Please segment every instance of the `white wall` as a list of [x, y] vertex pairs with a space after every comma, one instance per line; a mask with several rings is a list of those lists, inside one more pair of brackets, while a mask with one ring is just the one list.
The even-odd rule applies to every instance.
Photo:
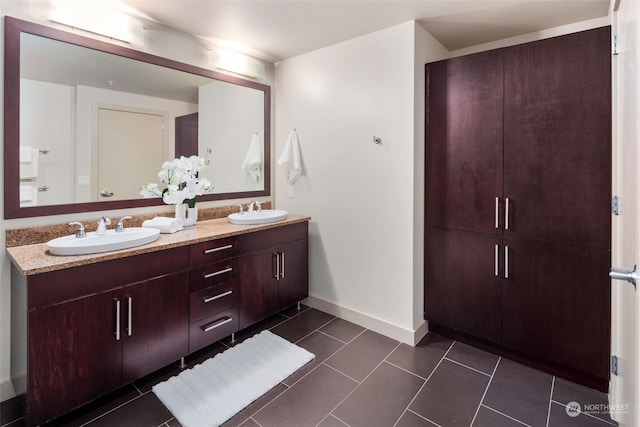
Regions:
[[[166, 29], [156, 29], [144, 33], [144, 46], [130, 46], [134, 49], [205, 68], [211, 68], [209, 61], [209, 53], [195, 37]], [[10, 337], [11, 263], [6, 253], [3, 249], [0, 253], [0, 402], [14, 396], [14, 391], [10, 381]], [[138, 215], [157, 211], [163, 209], [168, 212], [173, 211], [170, 206], [82, 213], [22, 219], [4, 220], [4, 208], [2, 196], [0, 198], [0, 248], [4, 248], [6, 244], [5, 231], [9, 229], [16, 229], [34, 226], [65, 223], [73, 220], [86, 221], [95, 219], [102, 215], [118, 217], [127, 214]], [[0, 0], [0, 57], [4, 57], [4, 17], [5, 15], [73, 32], [68, 28], [55, 25], [46, 19], [46, 7], [48, 2], [41, 0]], [[230, 200], [201, 203], [202, 207], [220, 206], [235, 203], [248, 203], [249, 199]], [[273, 65], [267, 64], [267, 74], [265, 80], [259, 80], [260, 83], [271, 85], [273, 81]], [[0, 119], [0, 144], [5, 144], [2, 139], [4, 122]], [[4, 68], [0, 66], [0, 81], [4, 81]], [[0, 164], [2, 164], [4, 152], [0, 149]], [[3, 98], [3, 86], [0, 84], [0, 99]], [[0, 189], [4, 184], [3, 177], [0, 173]], [[3, 113], [3, 105], [0, 101], [0, 117]], [[272, 152], [268, 155], [273, 155], [274, 150], [272, 145]], [[80, 33], [85, 36], [91, 36], [86, 33]], [[272, 195], [274, 190], [272, 177]], [[273, 200], [270, 196], [264, 200]], [[274, 135], [272, 130], [271, 139]]]
[[[283, 170], [276, 171], [276, 207], [310, 216], [310, 304], [330, 311], [412, 344], [415, 330], [422, 325], [422, 224], [423, 126], [424, 109], [423, 70], [425, 59], [441, 59], [447, 52], [428, 36], [423, 30], [412, 21], [280, 62], [276, 66], [276, 155], [281, 153], [290, 130], [296, 128], [300, 141], [305, 175], [295, 184], [295, 198], [289, 199]], [[382, 145], [373, 144], [374, 135], [382, 138]]]

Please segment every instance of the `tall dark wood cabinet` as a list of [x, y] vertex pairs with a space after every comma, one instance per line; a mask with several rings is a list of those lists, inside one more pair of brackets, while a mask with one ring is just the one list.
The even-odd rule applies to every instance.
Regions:
[[608, 386], [610, 331], [610, 284], [608, 276], [610, 261], [611, 133], [611, 106], [610, 27], [605, 27], [559, 37], [427, 64], [425, 247], [425, 316], [432, 329], [468, 340], [566, 378], [604, 391]]

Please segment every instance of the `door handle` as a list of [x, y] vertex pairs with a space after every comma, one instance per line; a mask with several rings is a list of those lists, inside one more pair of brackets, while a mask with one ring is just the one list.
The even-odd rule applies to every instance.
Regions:
[[630, 283], [636, 288], [636, 282], [640, 276], [638, 276], [637, 271], [637, 267], [635, 264], [633, 270], [622, 269], [618, 268], [611, 268], [609, 275], [611, 279], [617, 280], [621, 280], [626, 281]]
[[103, 197], [111, 197], [115, 194], [114, 193], [110, 191], [105, 189], [100, 192], [100, 196]]

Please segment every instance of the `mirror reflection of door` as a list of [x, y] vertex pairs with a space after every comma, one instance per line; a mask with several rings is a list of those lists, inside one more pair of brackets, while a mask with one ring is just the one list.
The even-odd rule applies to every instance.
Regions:
[[160, 114], [144, 113], [105, 108], [98, 108], [98, 160], [97, 193], [96, 200], [122, 200], [139, 198], [140, 187], [151, 182], [158, 182], [157, 174], [163, 162], [169, 159], [165, 142], [164, 116]]

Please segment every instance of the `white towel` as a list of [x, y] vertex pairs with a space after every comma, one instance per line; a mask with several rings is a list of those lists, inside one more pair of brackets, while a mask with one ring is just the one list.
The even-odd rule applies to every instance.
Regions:
[[294, 198], [295, 195], [293, 186], [295, 182], [302, 174], [301, 155], [298, 137], [295, 129], [293, 129], [289, 135], [284, 149], [278, 161], [278, 165], [279, 165], [285, 168], [287, 174], [287, 178], [289, 186], [289, 198]]
[[21, 163], [29, 163], [31, 162], [33, 157], [32, 154], [33, 149], [29, 146], [20, 146], [19, 157], [20, 164]]
[[20, 185], [20, 207], [37, 206], [38, 198], [38, 188], [35, 186], [24, 185]]
[[174, 233], [182, 229], [182, 225], [180, 220], [174, 218], [166, 217], [154, 217], [153, 219], [144, 221], [141, 227], [146, 227], [159, 229], [162, 234], [169, 234]]
[[260, 142], [259, 137], [256, 132], [252, 137], [250, 144], [242, 165], [241, 168], [252, 177], [255, 183], [259, 183], [258, 182], [262, 174], [261, 170], [262, 168], [262, 155]]
[[[20, 152], [20, 159], [21, 159], [19, 167], [20, 171], [20, 179], [24, 179], [31, 180], [36, 179], [38, 175], [38, 170], [39, 150], [34, 148], [27, 147], [21, 147]], [[30, 155], [26, 155], [27, 148], [28, 148], [31, 153]], [[21, 161], [24, 157], [25, 161]], [[23, 155], [23, 150], [26, 154]], [[27, 162], [26, 159], [31, 159]]]

